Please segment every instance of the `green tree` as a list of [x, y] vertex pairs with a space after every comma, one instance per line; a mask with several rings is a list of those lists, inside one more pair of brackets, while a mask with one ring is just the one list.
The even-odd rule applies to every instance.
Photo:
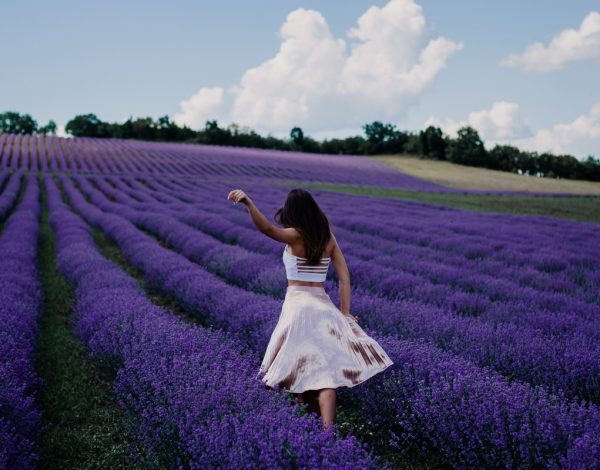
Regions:
[[404, 145], [404, 152], [411, 154], [420, 155], [426, 155], [424, 154], [419, 133], [409, 133], [407, 137], [406, 143]]
[[325, 139], [319, 145], [321, 152], [331, 154], [339, 154], [362, 155], [368, 153], [369, 147], [370, 144], [361, 136], [357, 135], [358, 136], [351, 136], [344, 139], [337, 138]]
[[306, 136], [300, 127], [293, 127], [290, 132], [290, 142], [289, 146], [291, 150], [297, 150], [305, 152], [322, 152], [322, 146], [319, 142], [308, 136]]
[[600, 158], [596, 158], [592, 155], [588, 155], [588, 157], [579, 164], [577, 176], [578, 179], [584, 179], [592, 181], [600, 181]]
[[158, 130], [156, 125], [151, 117], [145, 117], [143, 118], [138, 118], [133, 121], [131, 125], [132, 131], [132, 137], [136, 139], [145, 140], [156, 140], [158, 134]]
[[473, 128], [469, 126], [464, 126], [458, 130], [456, 139], [451, 139], [446, 151], [446, 159], [452, 162], [460, 164], [481, 167], [486, 166], [487, 160], [487, 152], [482, 141], [479, 136], [477, 131]]
[[299, 127], [293, 127], [290, 132], [290, 136], [293, 146], [299, 148], [297, 149], [302, 149], [304, 141], [304, 134], [301, 128]]
[[391, 124], [384, 124], [379, 121], [375, 121], [370, 124], [366, 124], [362, 126], [368, 142], [371, 146], [371, 153], [378, 153], [382, 151], [385, 143], [395, 137], [395, 125]]
[[422, 154], [428, 158], [439, 160], [444, 160], [446, 156], [446, 152], [447, 142], [440, 127], [429, 126], [424, 131], [419, 132], [419, 140]]
[[533, 175], [537, 174], [538, 170], [537, 160], [538, 160], [538, 152], [519, 151], [515, 164], [515, 168], [520, 171], [524, 174], [529, 175]]
[[95, 114], [89, 113], [91, 114], [78, 115], [66, 123], [65, 131], [76, 137], [107, 137], [106, 127], [104, 122], [99, 119]]
[[165, 141], [183, 141], [195, 137], [197, 133], [186, 126], [180, 127], [170, 119], [168, 115], [159, 117], [155, 125], [158, 131], [158, 139]]
[[124, 123], [119, 126], [118, 132], [116, 136], [113, 137], [115, 137], [127, 139], [131, 138], [135, 138], [133, 126], [133, 117], [130, 116]]
[[554, 173], [558, 176], [562, 178], [572, 178], [576, 177], [580, 163], [575, 157], [571, 155], [566, 154], [564, 155], [558, 155], [555, 160], [555, 164], [553, 168]]
[[554, 161], [557, 157], [555, 155], [545, 152], [543, 152], [537, 156], [536, 160], [536, 164], [537, 170], [542, 176], [547, 177], [556, 177], [553, 171], [554, 165]]
[[363, 129], [367, 139], [368, 145], [365, 153], [371, 154], [382, 153], [398, 153], [402, 152], [409, 139], [408, 133], [396, 129], [395, 125], [390, 123], [386, 124], [379, 121], [375, 121], [370, 124], [364, 124]]
[[8, 111], [0, 114], [0, 133], [23, 134], [32, 134], [36, 132], [38, 126], [36, 121], [28, 114], [19, 114], [18, 112]]
[[489, 168], [505, 171], [517, 172], [517, 167], [519, 159], [520, 150], [513, 146], [496, 144], [492, 150], [491, 149], [488, 156]]
[[46, 134], [56, 134], [57, 126], [55, 122], [56, 121], [50, 120], [46, 125], [39, 128], [38, 132], [45, 135]]
[[204, 143], [208, 144], [219, 145], [231, 145], [232, 139], [231, 131], [227, 129], [220, 128], [218, 124], [217, 120], [207, 120], [205, 123], [205, 127], [199, 134], [199, 140]]

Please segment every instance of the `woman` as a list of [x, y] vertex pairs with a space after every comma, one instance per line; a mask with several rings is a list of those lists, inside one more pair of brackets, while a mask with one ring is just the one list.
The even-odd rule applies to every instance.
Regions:
[[[274, 219], [282, 228], [272, 225], [242, 190], [236, 189], [229, 192], [228, 197], [234, 204], [241, 202], [246, 205], [252, 219], [259, 231], [273, 239], [286, 244], [282, 253], [288, 284], [279, 319], [270, 339], [258, 374], [269, 389], [277, 388], [294, 394], [298, 403], [308, 403], [308, 410], [322, 417], [325, 429], [335, 422], [336, 388], [342, 386], [353, 387], [389, 367], [393, 362], [377, 342], [366, 334], [358, 324], [358, 318], [350, 314], [350, 281], [348, 269], [343, 255], [332, 232], [327, 218], [310, 193], [302, 189], [294, 189], [289, 192], [282, 208], [277, 210]], [[340, 310], [335, 306], [323, 286], [331, 260], [339, 278]]]

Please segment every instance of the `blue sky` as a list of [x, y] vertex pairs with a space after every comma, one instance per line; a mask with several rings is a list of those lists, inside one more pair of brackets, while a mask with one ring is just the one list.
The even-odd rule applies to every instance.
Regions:
[[[131, 115], [156, 117], [166, 114], [197, 129], [209, 117], [225, 125], [233, 121], [282, 137], [295, 124], [317, 138], [361, 133], [361, 125], [376, 119], [394, 123], [401, 129], [418, 130], [429, 124], [439, 125], [451, 136], [460, 125], [470, 124], [479, 129], [489, 148], [493, 142], [511, 143], [529, 149], [571, 153], [580, 158], [600, 154], [600, 54], [589, 50], [591, 40], [600, 52], [600, 38], [598, 1], [409, 1], [235, 1], [78, 1], [3, 1], [0, 27], [2, 75], [0, 110], [26, 111], [42, 123], [52, 118], [61, 125], [76, 114], [95, 112], [102, 120], [119, 121]], [[542, 49], [525, 60], [513, 59], [513, 67], [498, 64], [512, 54], [521, 55], [537, 41]], [[435, 53], [418, 68], [420, 53], [437, 37]], [[550, 42], [568, 28], [573, 30], [553, 47]], [[400, 84], [397, 73], [420, 72], [403, 78]], [[547, 70], [539, 65], [555, 61], [555, 66]], [[525, 69], [524, 63], [534, 64], [534, 70]], [[285, 38], [278, 34], [285, 24]], [[586, 30], [580, 29], [587, 16]]]

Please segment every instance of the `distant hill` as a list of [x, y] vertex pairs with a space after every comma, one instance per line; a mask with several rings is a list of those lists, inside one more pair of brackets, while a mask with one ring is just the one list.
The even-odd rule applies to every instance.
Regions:
[[545, 178], [508, 172], [461, 165], [445, 161], [439, 161], [419, 158], [414, 155], [386, 155], [370, 157], [410, 175], [419, 178], [444, 186], [460, 189], [523, 191], [557, 193], [600, 195], [600, 182], [595, 182], [580, 180]]

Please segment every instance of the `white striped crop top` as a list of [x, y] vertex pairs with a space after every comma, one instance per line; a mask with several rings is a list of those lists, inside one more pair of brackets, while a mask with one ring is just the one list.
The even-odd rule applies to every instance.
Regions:
[[286, 244], [283, 254], [283, 261], [285, 266], [287, 279], [290, 280], [294, 280], [314, 282], [323, 282], [325, 281], [331, 257], [322, 257], [319, 265], [307, 265], [307, 258], [296, 256], [288, 252]]

